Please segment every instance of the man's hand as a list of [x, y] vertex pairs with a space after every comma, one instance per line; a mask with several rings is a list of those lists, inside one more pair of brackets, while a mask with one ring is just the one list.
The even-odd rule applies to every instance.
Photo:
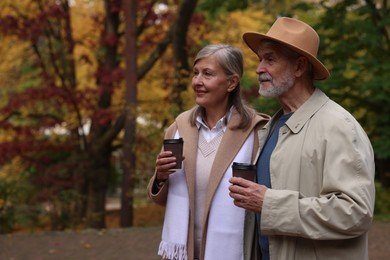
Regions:
[[262, 207], [266, 190], [268, 189], [266, 186], [258, 184], [254, 182], [246, 180], [242, 178], [236, 177], [232, 177], [229, 181], [232, 185], [228, 187], [230, 192], [229, 194], [234, 200], [234, 204], [239, 207], [258, 213], [262, 212]]

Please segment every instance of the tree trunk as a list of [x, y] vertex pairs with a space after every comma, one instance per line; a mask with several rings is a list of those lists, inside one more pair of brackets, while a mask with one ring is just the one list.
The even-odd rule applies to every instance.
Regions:
[[190, 68], [188, 63], [187, 42], [186, 40], [187, 36], [188, 29], [191, 19], [193, 13], [197, 4], [197, 0], [184, 0], [179, 8], [178, 17], [174, 26], [173, 39], [173, 51], [175, 63], [175, 84], [172, 90], [171, 96], [176, 104], [176, 108], [173, 108], [173, 113], [175, 116], [184, 110], [184, 103], [181, 95], [187, 88], [188, 84], [188, 80], [190, 73]]
[[133, 225], [133, 189], [134, 185], [133, 176], [135, 176], [136, 162], [136, 155], [135, 151], [136, 139], [136, 125], [137, 89], [137, 52], [136, 41], [137, 37], [136, 33], [137, 7], [136, 0], [123, 0], [123, 5], [125, 20], [125, 51], [124, 55], [126, 60], [125, 76], [126, 84], [126, 90], [125, 101], [126, 105], [125, 112], [126, 113], [124, 131], [125, 131], [123, 147], [123, 174], [121, 199], [120, 222], [120, 227], [128, 227]]
[[107, 192], [111, 169], [111, 149], [107, 146], [92, 154], [90, 158], [92, 163], [88, 170], [87, 174], [88, 186], [88, 196], [87, 203], [88, 207], [87, 224], [89, 227], [102, 229], [106, 227], [105, 222], [105, 214], [106, 194]]
[[105, 214], [105, 209], [106, 195], [108, 187], [108, 182], [111, 170], [111, 163], [112, 143], [114, 138], [106, 136], [112, 128], [111, 123], [111, 119], [101, 120], [105, 114], [100, 112], [110, 108], [112, 96], [112, 91], [114, 87], [114, 79], [111, 72], [119, 68], [118, 57], [118, 51], [119, 35], [118, 31], [119, 25], [119, 11], [111, 11], [114, 10], [119, 10], [120, 7], [112, 5], [119, 4], [109, 0], [104, 0], [106, 14], [104, 28], [101, 37], [101, 47], [106, 51], [102, 59], [98, 61], [98, 69], [97, 84], [100, 89], [100, 95], [98, 101], [98, 110], [92, 121], [88, 151], [88, 157], [91, 162], [87, 172], [87, 176], [88, 196], [87, 201], [88, 205], [87, 210], [87, 216], [88, 226], [95, 228], [105, 228], [105, 222], [104, 218]]

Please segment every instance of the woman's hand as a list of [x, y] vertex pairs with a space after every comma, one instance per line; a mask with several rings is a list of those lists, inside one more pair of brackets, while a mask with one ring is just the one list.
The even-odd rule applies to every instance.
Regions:
[[156, 181], [159, 183], [165, 182], [168, 178], [170, 174], [171, 174], [176, 171], [171, 169], [176, 166], [176, 157], [173, 157], [171, 151], [163, 151], [157, 156], [156, 163]]

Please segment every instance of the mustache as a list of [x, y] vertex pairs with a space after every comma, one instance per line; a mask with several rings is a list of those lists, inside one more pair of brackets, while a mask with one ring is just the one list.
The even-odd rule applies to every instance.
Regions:
[[272, 79], [271, 75], [270, 75], [267, 73], [263, 73], [259, 75], [258, 76], [258, 81], [272, 81]]

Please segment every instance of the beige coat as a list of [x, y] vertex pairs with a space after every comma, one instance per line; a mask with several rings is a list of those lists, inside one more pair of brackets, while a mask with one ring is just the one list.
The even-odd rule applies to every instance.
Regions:
[[[262, 233], [267, 234], [269, 238], [270, 260], [296, 260], [332, 259], [353, 260], [368, 259], [367, 234], [373, 215], [375, 194], [374, 185], [374, 177], [375, 171], [373, 151], [369, 140], [364, 131], [355, 119], [343, 108], [331, 100], [317, 88], [312, 97], [297, 110], [280, 130], [278, 142], [271, 157], [270, 168], [272, 189], [266, 191], [262, 212], [261, 225]], [[260, 132], [259, 140], [262, 147], [270, 131], [274, 119], [280, 117], [280, 111]], [[252, 245], [257, 233], [246, 232], [246, 246]], [[251, 222], [246, 224], [249, 232], [255, 230], [254, 217]], [[245, 259], [261, 259], [253, 257], [247, 252]]]
[[[269, 117], [265, 115], [256, 115], [248, 129], [244, 130], [232, 130], [229, 126], [236, 125], [240, 119], [238, 113], [234, 112], [229, 122], [225, 133], [222, 139], [212, 167], [208, 188], [205, 206], [205, 214], [204, 227], [207, 227], [208, 218], [208, 214], [210, 210], [212, 199], [221, 179], [243, 144], [250, 133], [254, 128], [259, 129], [268, 121]], [[189, 228], [187, 244], [188, 252], [188, 259], [194, 259], [194, 229], [195, 193], [195, 168], [197, 155], [198, 139], [198, 131], [197, 127], [192, 127], [189, 122], [189, 116], [192, 111], [186, 111], [177, 117], [175, 122], [169, 127], [164, 138], [173, 138], [177, 128], [179, 128], [180, 135], [184, 140], [184, 146], [183, 153], [185, 157], [184, 167], [189, 195], [190, 209]], [[155, 173], [149, 182], [148, 189], [149, 197], [155, 202], [161, 205], [165, 205], [167, 197], [168, 187], [168, 182], [163, 186], [157, 194], [152, 194], [152, 189], [155, 178]], [[206, 232], [202, 236], [200, 259], [203, 260], [205, 249]], [[257, 134], [255, 134], [255, 141], [252, 158], [254, 158], [259, 148], [258, 145]]]

